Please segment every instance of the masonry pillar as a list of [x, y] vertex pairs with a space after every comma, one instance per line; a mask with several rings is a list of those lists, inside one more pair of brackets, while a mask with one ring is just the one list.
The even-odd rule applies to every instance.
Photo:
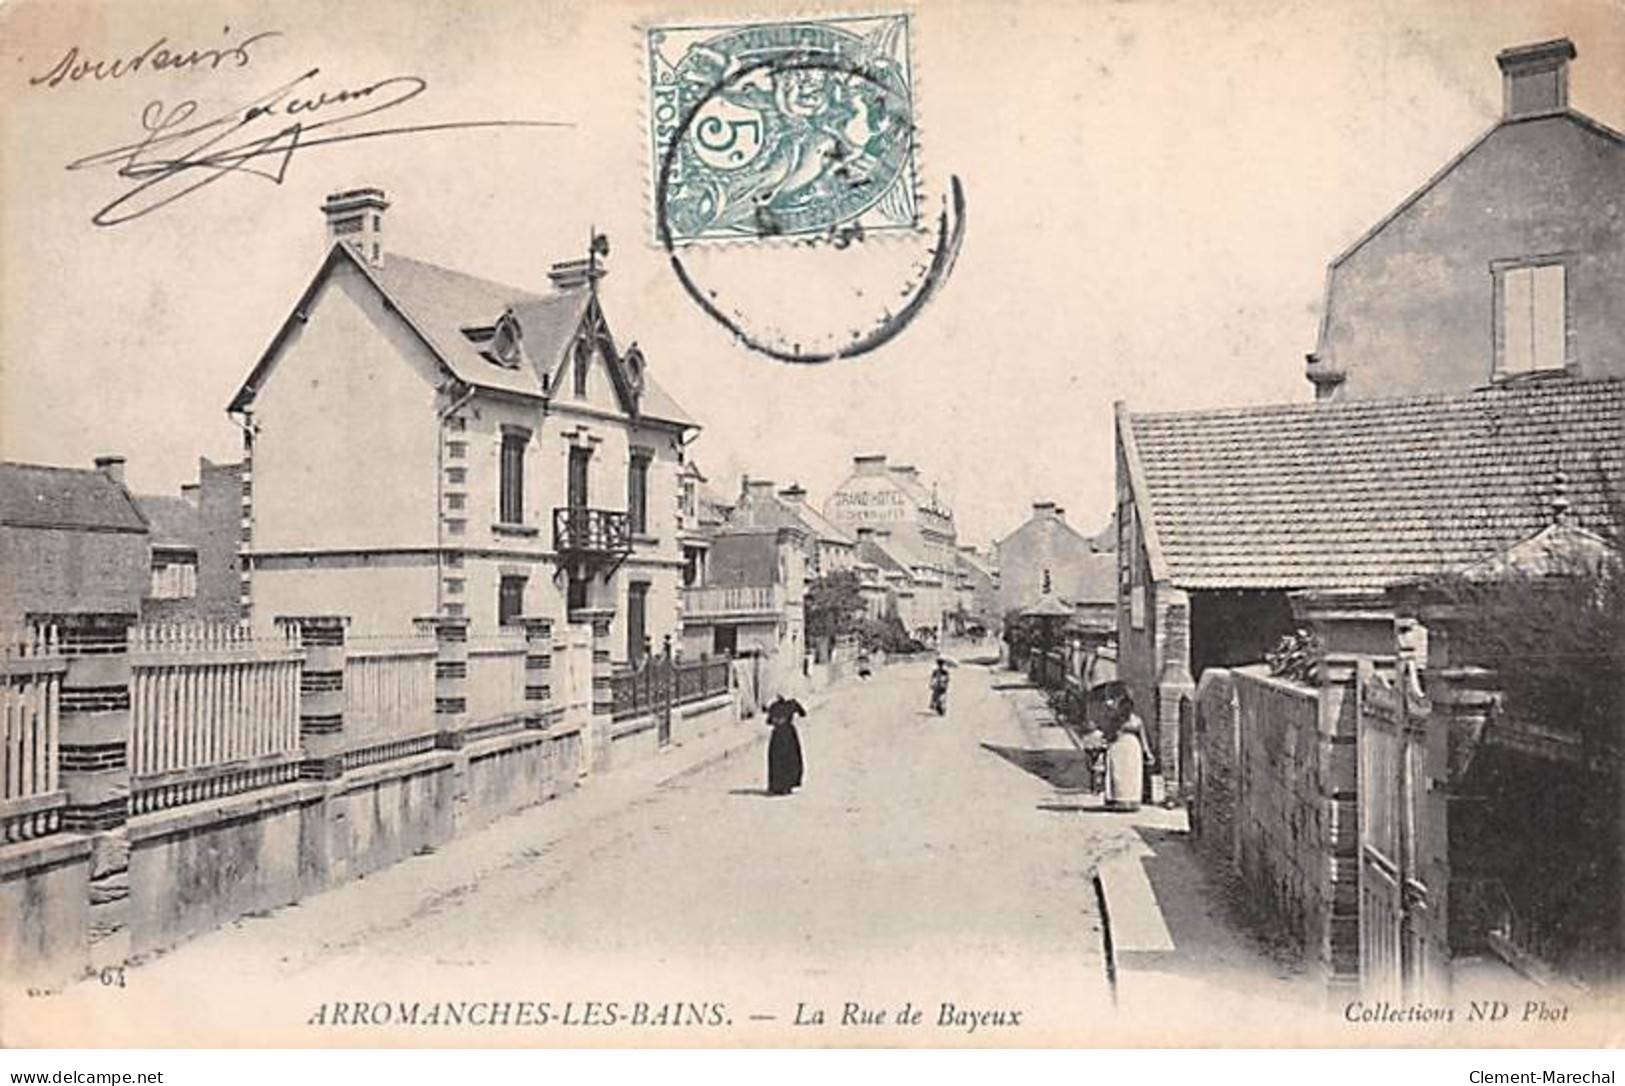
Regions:
[[1194, 715], [1189, 711], [1182, 713], [1182, 705], [1194, 704], [1195, 686], [1189, 667], [1190, 637], [1190, 605], [1188, 592], [1170, 586], [1159, 588], [1158, 599], [1161, 612], [1158, 623], [1158, 634], [1162, 641], [1161, 668], [1157, 678], [1156, 743], [1157, 770], [1151, 782], [1153, 802], [1183, 798], [1180, 786], [1184, 770], [1182, 763], [1182, 727], [1193, 727]]
[[437, 649], [435, 676], [435, 715], [437, 731], [436, 746], [441, 749], [459, 749], [462, 745], [463, 731], [467, 724], [468, 646], [468, 619], [464, 616], [428, 616], [414, 620], [417, 631], [435, 637]]
[[580, 621], [590, 624], [592, 631], [592, 712], [586, 738], [586, 763], [592, 771], [602, 771], [608, 767], [613, 706], [611, 635], [611, 629], [614, 612], [609, 609], [586, 609], [577, 612]]
[[550, 617], [536, 616], [521, 619], [526, 641], [525, 678], [525, 726], [530, 729], [546, 729], [561, 708], [552, 704], [551, 677], [552, 673], [553, 621]]
[[131, 779], [128, 755], [132, 726], [130, 700], [131, 667], [127, 636], [134, 616], [106, 615], [63, 629], [61, 644], [66, 663], [59, 698], [59, 780], [68, 800], [60, 818], [63, 830], [90, 835], [92, 842], [88, 918], [89, 961], [93, 970], [124, 963], [131, 954], [128, 823], [130, 811]]
[[[304, 653], [300, 689], [301, 779], [332, 785], [344, 774], [345, 637], [350, 617], [335, 615], [275, 616], [277, 629], [296, 629]], [[304, 892], [315, 892], [348, 879], [350, 851], [343, 804], [331, 786], [307, 808], [301, 824], [300, 873]]]
[[1451, 978], [1450, 962], [1458, 955], [1483, 952], [1483, 923], [1473, 906], [1484, 872], [1476, 868], [1477, 849], [1452, 846], [1452, 837], [1470, 837], [1471, 828], [1482, 821], [1490, 797], [1463, 787], [1469, 765], [1495, 712], [1499, 694], [1499, 679], [1494, 671], [1469, 663], [1460, 649], [1458, 629], [1464, 616], [1460, 604], [1424, 591], [1408, 599], [1426, 627], [1427, 666], [1423, 675], [1434, 722], [1428, 737], [1426, 797], [1427, 823], [1418, 841], [1418, 859], [1428, 886], [1431, 908], [1426, 919], [1424, 940], [1430, 974], [1447, 989]]
[[1398, 659], [1393, 610], [1381, 590], [1338, 589], [1293, 593], [1291, 600], [1296, 620], [1309, 626], [1320, 642], [1318, 740], [1311, 779], [1303, 783], [1319, 815], [1306, 844], [1316, 852], [1318, 884], [1310, 902], [1317, 914], [1318, 945], [1313, 946], [1335, 999], [1359, 982], [1358, 667], [1362, 658], [1391, 673]]

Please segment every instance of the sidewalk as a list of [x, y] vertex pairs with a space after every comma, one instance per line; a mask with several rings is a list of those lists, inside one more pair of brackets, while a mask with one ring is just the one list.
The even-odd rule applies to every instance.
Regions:
[[[501, 816], [487, 825], [359, 879], [348, 881], [268, 913], [246, 915], [179, 945], [188, 948], [205, 946], [212, 940], [255, 940], [256, 929], [271, 928], [264, 919], [274, 916], [275, 945], [266, 947], [266, 960], [279, 961], [281, 970], [298, 972], [302, 959], [315, 957], [337, 946], [361, 945], [381, 933], [410, 927], [416, 920], [477, 889], [482, 882], [553, 852], [584, 845], [601, 831], [611, 831], [619, 815], [650, 801], [664, 788], [730, 758], [745, 757], [765, 743], [769, 732], [759, 716], [721, 726], [704, 736], [676, 741], [660, 752], [629, 765], [583, 778], [577, 787], [553, 799]], [[160, 961], [169, 951], [161, 951], [130, 964], [147, 965]], [[839, 685], [808, 700], [820, 705]]]
[[1046, 809], [1077, 813], [1084, 850], [1100, 857], [1093, 873], [1119, 1005], [1150, 1009], [1192, 1000], [1209, 1007], [1238, 999], [1317, 1001], [1320, 997], [1291, 957], [1272, 950], [1248, 930], [1237, 891], [1209, 873], [1196, 854], [1185, 810], [1146, 805], [1134, 812], [1107, 812], [1100, 796], [1074, 786], [1084, 783], [1065, 767], [1083, 758], [1065, 729], [1054, 725], [1043, 693], [1015, 672], [989, 669], [994, 687], [1015, 711], [1004, 735], [982, 745], [1057, 785], [1055, 799]]

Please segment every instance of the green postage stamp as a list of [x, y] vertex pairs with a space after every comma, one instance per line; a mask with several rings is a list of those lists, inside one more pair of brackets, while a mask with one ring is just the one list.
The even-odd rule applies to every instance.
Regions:
[[870, 232], [912, 230], [918, 225], [916, 146], [908, 16], [901, 14], [754, 24], [652, 27], [647, 30], [655, 239], [666, 246], [705, 241], [825, 235], [847, 241]]

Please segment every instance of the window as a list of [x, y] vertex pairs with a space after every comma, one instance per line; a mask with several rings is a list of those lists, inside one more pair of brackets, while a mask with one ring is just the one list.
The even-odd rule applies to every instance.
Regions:
[[629, 466], [627, 503], [629, 531], [635, 536], [648, 534], [648, 476], [652, 453], [644, 449], [633, 449]]
[[499, 627], [508, 626], [517, 622], [523, 613], [523, 599], [527, 579], [522, 576], [505, 576], [500, 577], [498, 597], [497, 622]]
[[588, 490], [591, 449], [583, 446], [572, 446], [569, 452], [569, 458], [567, 488], [567, 502], [570, 508], [574, 509], [587, 507], [589, 498]]
[[163, 555], [155, 554], [152, 561], [149, 598], [162, 600], [175, 599], [190, 599], [196, 597], [197, 579], [197, 560], [195, 554], [179, 555]]
[[575, 351], [573, 373], [574, 393], [575, 397], [585, 397], [587, 393], [588, 377], [592, 354], [591, 344], [584, 339], [577, 342]]
[[569, 580], [567, 591], [567, 609], [573, 612], [587, 608], [588, 598], [588, 585], [585, 578], [572, 576]]
[[1502, 377], [1543, 370], [1562, 369], [1567, 362], [1566, 267], [1561, 261], [1550, 259], [1533, 262], [1507, 262], [1494, 265], [1496, 316], [1496, 357], [1495, 376]]
[[527, 432], [516, 429], [505, 429], [502, 438], [500, 472], [500, 498], [499, 521], [508, 524], [524, 524], [524, 455], [529, 436]]

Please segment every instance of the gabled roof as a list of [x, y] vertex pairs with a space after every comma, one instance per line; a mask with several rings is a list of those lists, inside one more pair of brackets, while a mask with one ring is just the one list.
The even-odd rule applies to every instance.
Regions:
[[1617, 379], [1583, 381], [1562, 377], [1513, 382], [1465, 393], [1378, 400], [1281, 405], [1132, 416], [1118, 404], [1118, 434], [1154, 578], [1187, 588], [1374, 587], [1455, 569], [1501, 552], [1552, 522], [1554, 503], [1566, 500], [1569, 518], [1579, 527], [1604, 531], [1610, 519], [1609, 500], [1625, 480], [1625, 383]]
[[134, 500], [149, 525], [151, 544], [156, 547], [183, 548], [197, 548], [201, 534], [201, 516], [198, 508], [184, 498], [164, 495], [137, 495]]
[[71, 529], [146, 534], [149, 527], [128, 491], [102, 471], [0, 461], [0, 524], [22, 527]]
[[[595, 304], [593, 291], [584, 286], [540, 294], [390, 252], [376, 268], [361, 259], [346, 245], [336, 243], [294, 310], [229, 406], [234, 411], [249, 402], [287, 335], [306, 311], [317, 290], [340, 262], [347, 260], [397, 311], [451, 376], [467, 385], [539, 398], [547, 396], [546, 379], [561, 363]], [[510, 368], [490, 362], [464, 329], [490, 326], [510, 310], [519, 326], [527, 365]], [[639, 417], [689, 427], [697, 425], [673, 398], [645, 374], [643, 390], [637, 405]], [[624, 390], [625, 375], [617, 375], [617, 387]]]

